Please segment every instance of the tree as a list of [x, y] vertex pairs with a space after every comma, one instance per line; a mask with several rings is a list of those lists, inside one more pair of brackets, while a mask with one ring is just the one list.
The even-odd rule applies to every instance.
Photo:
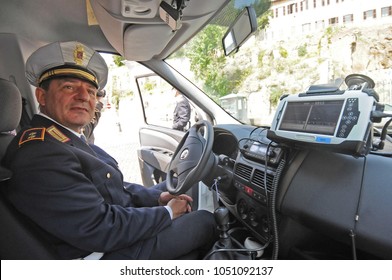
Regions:
[[271, 1], [258, 1], [255, 5], [254, 7], [257, 15], [258, 15], [257, 20], [258, 27], [258, 31], [262, 30], [268, 26], [269, 22], [269, 17], [272, 16], [273, 11], [271, 10], [269, 10], [271, 5]]
[[[232, 15], [236, 15], [244, 6], [235, 7], [233, 1], [233, 5], [227, 7], [225, 13], [226, 17], [220, 17], [220, 21], [209, 25], [192, 41], [191, 45], [187, 47], [186, 56], [190, 59], [191, 69], [194, 73], [196, 78], [204, 82], [204, 90], [213, 98], [218, 98], [233, 92], [238, 92], [242, 83], [250, 73], [251, 69], [243, 69], [238, 66], [224, 67], [226, 63], [226, 58], [222, 49], [221, 42], [229, 24], [231, 23]], [[268, 24], [268, 16], [266, 12], [270, 6], [270, 1], [256, 1], [255, 6], [256, 14], [259, 15], [258, 22], [262, 29]]]
[[124, 57], [116, 55], [113, 55], [113, 60], [116, 66], [117, 65], [119, 67], [123, 66], [125, 65], [123, 61], [127, 60]]
[[194, 73], [197, 79], [204, 81], [205, 87], [214, 95], [222, 95], [227, 94], [229, 80], [228, 82], [227, 75], [221, 71], [225, 63], [225, 57], [222, 50], [221, 52], [221, 38], [223, 37], [225, 30], [222, 26], [214, 25], [209, 25], [204, 31], [200, 33], [198, 37], [193, 40], [192, 43], [187, 50], [186, 55], [190, 60], [191, 65], [191, 69]]

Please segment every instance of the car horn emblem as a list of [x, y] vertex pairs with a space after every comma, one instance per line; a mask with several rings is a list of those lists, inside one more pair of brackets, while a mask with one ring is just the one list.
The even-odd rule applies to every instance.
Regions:
[[180, 157], [181, 160], [183, 160], [188, 157], [189, 153], [189, 150], [188, 149], [184, 149], [181, 154]]

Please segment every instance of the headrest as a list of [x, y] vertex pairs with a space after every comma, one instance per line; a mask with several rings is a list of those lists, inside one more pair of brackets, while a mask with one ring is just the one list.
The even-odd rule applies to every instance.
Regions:
[[0, 79], [0, 132], [8, 132], [13, 130], [17, 128], [19, 124], [21, 118], [22, 110], [22, 100], [21, 95], [18, 89], [15, 84], [7, 80]]

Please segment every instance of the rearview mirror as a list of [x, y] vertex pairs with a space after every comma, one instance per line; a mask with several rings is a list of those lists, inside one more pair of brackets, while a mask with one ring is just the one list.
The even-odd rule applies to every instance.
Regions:
[[253, 7], [249, 6], [245, 7], [228, 29], [222, 40], [223, 47], [226, 57], [234, 51], [238, 51], [239, 48], [250, 36], [253, 33], [257, 30], [257, 24], [256, 13]]

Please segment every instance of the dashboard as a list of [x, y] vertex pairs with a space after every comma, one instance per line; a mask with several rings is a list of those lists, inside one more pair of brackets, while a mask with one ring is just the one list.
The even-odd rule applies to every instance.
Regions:
[[227, 157], [226, 163], [218, 167], [215, 172], [217, 176], [224, 174], [226, 179], [220, 188], [220, 200], [228, 209], [237, 222], [262, 244], [266, 244], [272, 241], [274, 237], [279, 236], [279, 257], [285, 259], [392, 259], [392, 226], [390, 214], [392, 210], [392, 172], [392, 158], [370, 154], [364, 157], [355, 157], [350, 155], [315, 149], [285, 145], [280, 146], [267, 138], [268, 128], [239, 125], [219, 125], [214, 128], [214, 141], [213, 152], [218, 155]]

